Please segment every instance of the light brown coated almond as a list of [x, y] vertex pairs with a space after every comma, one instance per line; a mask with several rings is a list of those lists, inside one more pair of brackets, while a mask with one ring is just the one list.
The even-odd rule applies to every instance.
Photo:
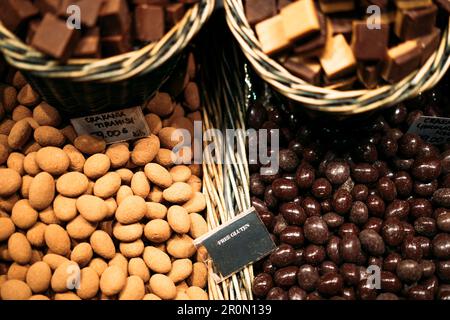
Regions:
[[145, 199], [148, 195], [150, 191], [150, 184], [144, 172], [140, 171], [134, 174], [132, 179], [131, 182], [131, 188], [134, 194], [134, 195], [139, 196]]
[[26, 278], [26, 282], [31, 289], [35, 293], [41, 293], [45, 292], [49, 288], [52, 274], [50, 267], [44, 262], [36, 262], [28, 270]]
[[129, 196], [120, 203], [116, 212], [116, 220], [123, 224], [132, 224], [137, 222], [141, 220], [145, 215], [147, 211], [147, 206], [144, 199], [138, 196]]
[[93, 136], [87, 135], [81, 135], [76, 138], [74, 142], [74, 146], [83, 153], [90, 155], [92, 155], [98, 153], [102, 153], [104, 152], [106, 148], [106, 144], [104, 140]]
[[104, 199], [109, 198], [115, 195], [119, 189], [121, 185], [121, 178], [119, 174], [115, 172], [110, 172], [98, 179], [95, 183], [93, 191], [96, 196]]
[[172, 280], [168, 277], [164, 275], [160, 274], [155, 274], [150, 278], [149, 285], [152, 292], [162, 299], [165, 300], [171, 300], [175, 298], [177, 293], [175, 285]]
[[59, 193], [64, 196], [74, 198], [79, 196], [85, 193], [89, 185], [89, 181], [87, 177], [83, 174], [79, 172], [71, 172], [64, 174], [57, 179], [56, 188]]
[[82, 216], [88, 221], [93, 222], [97, 222], [102, 221], [106, 217], [108, 213], [108, 209], [106, 205], [104, 200], [98, 197], [90, 195], [83, 195], [77, 199], [76, 204], [77, 209]]
[[48, 172], [42, 172], [37, 175], [34, 178], [31, 182], [29, 192], [29, 202], [32, 207], [37, 210], [43, 210], [50, 206], [54, 198], [55, 192], [55, 182], [53, 178]]
[[61, 122], [61, 118], [58, 111], [53, 107], [49, 105], [45, 102], [41, 102], [38, 106], [34, 108], [33, 113], [33, 118], [42, 126], [50, 126], [55, 127], [59, 126], [60, 122]]
[[147, 202], [147, 207], [146, 218], [150, 220], [157, 219], [165, 219], [165, 218], [167, 214], [167, 207], [160, 203], [154, 202]]
[[39, 150], [36, 155], [36, 161], [41, 170], [45, 171], [53, 175], [60, 175], [66, 172], [70, 165], [70, 160], [66, 153], [62, 149], [55, 147], [46, 147]]
[[72, 220], [77, 216], [78, 212], [76, 206], [76, 199], [70, 198], [60, 195], [58, 195], [54, 200], [53, 205], [53, 209], [56, 217], [60, 220], [64, 222], [67, 222]]
[[110, 236], [105, 232], [100, 230], [97, 230], [91, 235], [90, 239], [90, 243], [92, 248], [95, 253], [102, 257], [106, 259], [112, 259], [114, 256], [116, 252], [114, 244]]
[[52, 224], [47, 226], [45, 230], [45, 234], [44, 235], [46, 244], [51, 251], [56, 254], [64, 256], [68, 255], [70, 252], [71, 244], [69, 236], [66, 230], [60, 226], [56, 224]]
[[171, 269], [171, 262], [170, 258], [167, 254], [160, 250], [152, 246], [148, 246], [144, 248], [143, 259], [144, 260], [149, 269], [157, 273], [168, 273]]
[[160, 142], [157, 136], [151, 135], [148, 137], [140, 140], [135, 146], [131, 154], [131, 159], [134, 164], [138, 166], [144, 166], [149, 163], [154, 159], [160, 148]]
[[16, 232], [9, 237], [8, 244], [8, 248], [9, 254], [14, 261], [22, 265], [26, 264], [30, 262], [32, 253], [31, 246], [25, 235], [21, 233]]
[[193, 193], [192, 189], [189, 184], [182, 182], [175, 182], [168, 188], [163, 191], [163, 196], [166, 201], [179, 204], [180, 203], [184, 203], [191, 199], [193, 195]]
[[37, 128], [36, 128], [34, 132], [34, 138], [37, 143], [43, 147], [51, 146], [58, 147], [62, 146], [64, 143], [66, 139], [64, 135], [57, 129], [53, 127], [49, 126], [41, 126]]
[[144, 169], [146, 177], [154, 184], [155, 184], [163, 188], [167, 188], [172, 185], [172, 178], [169, 172], [169, 171], [162, 166], [158, 164], [154, 163], [150, 163], [146, 165]]
[[75, 246], [72, 251], [70, 256], [70, 260], [75, 262], [81, 267], [83, 267], [87, 265], [91, 260], [93, 256], [93, 252], [92, 248], [89, 243], [85, 242], [82, 242]]
[[88, 158], [85, 163], [84, 165], [84, 169], [83, 170], [85, 175], [91, 179], [96, 179], [103, 176], [109, 171], [111, 163], [110, 162], [109, 157], [104, 154], [95, 154]]
[[144, 230], [144, 234], [146, 238], [152, 242], [156, 243], [160, 243], [164, 242], [170, 238], [171, 234], [171, 229], [168, 222], [164, 220], [160, 219], [155, 219], [150, 221], [145, 225]]
[[174, 205], [169, 208], [167, 214], [167, 220], [172, 230], [180, 234], [188, 233], [191, 225], [191, 223], [187, 210], [180, 206]]
[[68, 144], [64, 146], [63, 151], [66, 153], [70, 160], [70, 165], [69, 167], [71, 171], [73, 171], [82, 172], [84, 167], [85, 161], [85, 159], [82, 153], [72, 145]]
[[20, 229], [26, 230], [34, 226], [38, 219], [38, 212], [32, 207], [27, 199], [22, 199], [15, 203], [11, 214], [11, 218], [15, 225]]

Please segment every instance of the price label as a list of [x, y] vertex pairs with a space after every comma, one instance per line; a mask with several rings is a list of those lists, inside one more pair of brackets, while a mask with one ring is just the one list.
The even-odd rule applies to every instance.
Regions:
[[150, 131], [144, 117], [141, 107], [136, 107], [89, 116], [71, 119], [71, 122], [78, 135], [89, 135], [96, 136], [105, 140], [107, 144], [138, 139], [149, 135]]
[[417, 119], [411, 126], [408, 131], [408, 133], [413, 133], [419, 135], [425, 142], [437, 145], [441, 144], [450, 143], [450, 118], [422, 116]]
[[255, 209], [252, 207], [226, 223], [195, 240], [194, 243], [197, 248], [203, 247], [208, 253], [218, 272], [214, 277], [216, 282], [220, 282], [250, 264], [256, 262], [275, 250], [276, 246], [266, 228]]

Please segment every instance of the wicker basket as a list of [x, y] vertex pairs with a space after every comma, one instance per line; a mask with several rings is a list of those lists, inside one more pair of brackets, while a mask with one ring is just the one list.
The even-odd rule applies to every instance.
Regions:
[[283, 95], [307, 108], [337, 114], [355, 114], [389, 106], [414, 96], [433, 87], [442, 77], [450, 66], [450, 37], [448, 24], [443, 33], [439, 48], [420, 69], [414, 72], [398, 83], [391, 85], [385, 85], [373, 90], [364, 90], [342, 91], [321, 87], [314, 86], [293, 75], [277, 62], [269, 57], [261, 50], [261, 46], [253, 30], [248, 23], [245, 14], [242, 0], [224, 0], [228, 25], [242, 49], [245, 55], [259, 75], [267, 82]]
[[[202, 82], [205, 87], [202, 91], [203, 109], [203, 131], [210, 129], [245, 129], [245, 107], [243, 99], [245, 94], [241, 84], [240, 70], [234, 62], [237, 61], [238, 48], [233, 45], [229, 46], [223, 44], [229, 44], [233, 37], [227, 32], [219, 39], [216, 34], [225, 27], [225, 21], [218, 13], [202, 34], [200, 48], [209, 48], [209, 50], [199, 50], [199, 56], [201, 63], [201, 74]], [[225, 163], [214, 163], [209, 157], [209, 153], [204, 153], [203, 166], [203, 192], [205, 196], [207, 207], [207, 220], [210, 231], [216, 228], [250, 207], [249, 176], [246, 154], [241, 154], [236, 150], [227, 149], [224, 154]], [[214, 267], [211, 262], [208, 262], [209, 275], [208, 288], [210, 300], [253, 300], [252, 291], [253, 269], [250, 265], [219, 284], [214, 281]], [[237, 140], [241, 147], [240, 150], [245, 150], [245, 136], [239, 135]], [[223, 141], [214, 137], [212, 141], [218, 149], [222, 146]], [[214, 52], [214, 57], [207, 53]]]
[[25, 44], [0, 23], [0, 49], [4, 54], [8, 63], [22, 71], [32, 85], [47, 102], [56, 107], [68, 115], [81, 115], [128, 106], [139, 105], [153, 94], [170, 75], [177, 66], [181, 58], [180, 54], [194, 36], [201, 28], [211, 14], [214, 8], [215, 0], [201, 0], [188, 10], [182, 20], [171, 29], [160, 41], [149, 44], [137, 50], [109, 58], [103, 59], [73, 59], [64, 64], [60, 64]]

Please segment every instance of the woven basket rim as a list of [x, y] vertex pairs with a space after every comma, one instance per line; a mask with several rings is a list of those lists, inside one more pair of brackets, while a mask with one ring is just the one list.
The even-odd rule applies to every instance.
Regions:
[[385, 84], [375, 89], [350, 90], [346, 91], [311, 85], [300, 78], [295, 76], [287, 70], [281, 64], [264, 53], [255, 33], [249, 24], [246, 18], [242, 0], [224, 0], [227, 22], [230, 29], [246, 57], [257, 73], [261, 77], [279, 92], [288, 98], [301, 104], [305, 107], [315, 110], [339, 114], [353, 114], [365, 112], [395, 104], [431, 88], [440, 80], [450, 66], [450, 35], [449, 31], [450, 17], [446, 29], [442, 33], [439, 47], [423, 66], [395, 84]]
[[159, 67], [172, 57], [183, 50], [197, 33], [212, 14], [215, 4], [215, 0], [201, 0], [185, 12], [183, 18], [164, 35], [159, 41], [150, 43], [132, 51], [111, 57], [99, 59], [69, 59], [66, 64], [61, 64], [56, 60], [47, 56], [26, 44], [0, 22], [0, 49], [3, 53], [8, 63], [20, 70], [32, 73], [41, 77], [69, 79], [75, 81], [89, 81], [114, 82], [127, 79], [139, 74], [147, 73]]

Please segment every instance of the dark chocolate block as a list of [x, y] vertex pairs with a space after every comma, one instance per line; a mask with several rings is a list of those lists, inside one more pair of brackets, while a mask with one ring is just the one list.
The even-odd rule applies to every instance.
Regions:
[[283, 64], [286, 69], [294, 75], [313, 85], [320, 85], [321, 75], [321, 67], [319, 63], [311, 60], [307, 60], [293, 57], [294, 58], [288, 58]]
[[245, 11], [247, 19], [250, 25], [254, 25], [277, 14], [277, 5], [275, 0], [245, 0]]
[[437, 9], [438, 8], [434, 5], [431, 6], [415, 10], [398, 11], [396, 19], [395, 32], [398, 37], [404, 40], [408, 40], [423, 36], [429, 34], [436, 25]]
[[28, 20], [39, 14], [38, 8], [29, 0], [0, 0], [0, 19], [4, 26], [11, 31], [16, 31]]
[[135, 30], [136, 38], [141, 41], [145, 42], [149, 42], [156, 41], [162, 38], [164, 34], [165, 30], [164, 11], [163, 7], [157, 6], [142, 5], [135, 8]]
[[380, 25], [380, 29], [369, 29], [367, 25], [366, 21], [355, 21], [353, 24], [353, 30], [351, 46], [356, 59], [363, 61], [380, 60], [384, 59], [387, 53], [389, 37], [389, 28], [388, 24], [383, 23]]
[[101, 7], [99, 15], [99, 22], [101, 30], [101, 34], [103, 37], [117, 35], [122, 35], [130, 30], [130, 26], [131, 20], [128, 5], [126, 0], [104, 0], [103, 6]]
[[48, 13], [44, 17], [36, 31], [31, 43], [31, 46], [44, 53], [63, 62], [69, 58], [75, 47], [79, 38], [79, 31], [75, 29], [71, 29], [67, 27], [66, 22], [59, 19], [52, 14]]
[[357, 67], [357, 76], [359, 81], [363, 84], [365, 88], [369, 89], [373, 89], [377, 87], [379, 83], [380, 69], [378, 64], [368, 64], [360, 63]]

